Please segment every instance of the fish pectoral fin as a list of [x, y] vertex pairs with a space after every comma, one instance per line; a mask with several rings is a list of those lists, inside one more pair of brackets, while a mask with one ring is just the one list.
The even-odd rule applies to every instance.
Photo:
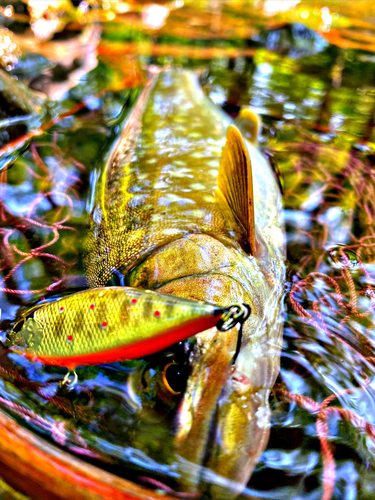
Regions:
[[[245, 232], [245, 239], [249, 245], [251, 254], [255, 255], [256, 242], [255, 241], [255, 228], [254, 207], [253, 186], [252, 169], [250, 157], [240, 131], [235, 126], [229, 125], [227, 132], [227, 140], [222, 152], [218, 178], [218, 188], [232, 212], [241, 224]], [[244, 250], [248, 252], [247, 245], [243, 244]]]
[[256, 145], [258, 141], [258, 137], [262, 124], [260, 116], [256, 113], [249, 107], [242, 107], [235, 121], [235, 124], [242, 133], [247, 140], [253, 144]]

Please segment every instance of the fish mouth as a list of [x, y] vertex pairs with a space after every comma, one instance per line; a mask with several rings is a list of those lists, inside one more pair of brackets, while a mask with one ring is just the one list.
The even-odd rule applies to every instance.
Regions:
[[[270, 424], [270, 413], [268, 402], [270, 392], [261, 381], [266, 366], [264, 358], [257, 368], [260, 377], [250, 377], [241, 370], [241, 363], [232, 365], [232, 358], [238, 335], [238, 328], [233, 328], [225, 335], [218, 336], [210, 330], [201, 334], [198, 340], [197, 359], [193, 367], [186, 390], [178, 408], [175, 421], [175, 456], [179, 464], [181, 490], [187, 493], [196, 493], [215, 500], [231, 500], [236, 498], [244, 489], [268, 441]], [[199, 341], [205, 347], [199, 351]]]
[[[220, 455], [222, 448], [222, 439], [220, 425], [221, 418], [220, 411], [223, 400], [228, 398], [225, 388], [232, 383], [233, 374], [235, 370], [231, 365], [239, 331], [233, 328], [224, 335], [217, 336], [217, 330], [211, 329], [198, 335], [195, 356], [195, 361], [186, 390], [177, 410], [175, 422], [175, 437], [174, 441], [175, 455], [179, 463], [181, 479], [180, 487], [184, 492], [205, 494], [212, 498], [212, 483], [217, 474], [221, 475], [221, 467], [213, 463]], [[221, 498], [228, 498], [232, 497], [226, 487], [226, 495]]]
[[[268, 301], [267, 310], [263, 308], [264, 295], [268, 290], [268, 285], [254, 260], [245, 263], [250, 267], [254, 282], [261, 284], [261, 294], [257, 287], [254, 294], [251, 283], [244, 285], [240, 256], [207, 235], [197, 235], [175, 242], [158, 253], [132, 276], [131, 286], [142, 286], [145, 282], [160, 292], [228, 307], [234, 303], [247, 303], [253, 312], [243, 325], [243, 334], [240, 351], [234, 365], [232, 365], [237, 345], [238, 331], [235, 327], [226, 332], [219, 332], [216, 327], [197, 334], [188, 357], [189, 372], [186, 386], [172, 416], [170, 457], [179, 491], [217, 500], [231, 500], [237, 497], [245, 487], [268, 441], [270, 414], [268, 404], [269, 393], [278, 372], [279, 349], [277, 335], [272, 329], [279, 313], [278, 298]], [[207, 248], [212, 250], [207, 261]], [[192, 268], [200, 272], [191, 273]]]

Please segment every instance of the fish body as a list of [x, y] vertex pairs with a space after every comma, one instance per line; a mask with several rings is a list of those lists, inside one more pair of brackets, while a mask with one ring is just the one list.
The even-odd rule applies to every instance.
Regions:
[[24, 354], [30, 359], [51, 365], [62, 366], [72, 369], [79, 365], [87, 365], [107, 363], [141, 357], [155, 352], [215, 325], [223, 314], [225, 309], [206, 304], [184, 299], [179, 297], [125, 287], [108, 287], [80, 292], [42, 306], [35, 310], [12, 340], [14, 350]]
[[[123, 131], [122, 138], [102, 172], [94, 193], [92, 212], [92, 222], [89, 232], [87, 263], [88, 284], [93, 287], [105, 285], [111, 277], [120, 273], [125, 276], [127, 282], [140, 282], [135, 277], [138, 264], [155, 250], [168, 244], [196, 234], [209, 235], [229, 246], [240, 247], [241, 232], [233, 215], [215, 194], [222, 147], [225, 145], [225, 134], [230, 121], [215, 118], [216, 109], [210, 106], [203, 96], [202, 91], [189, 73], [166, 72], [160, 75], [155, 88], [152, 79], [141, 96]], [[254, 154], [263, 162], [259, 152], [254, 149]]]
[[[244, 325], [241, 349], [235, 364], [231, 364], [238, 334], [235, 328], [224, 334], [212, 328], [199, 334], [189, 357], [190, 371], [185, 390], [172, 417], [171, 461], [180, 463], [181, 490], [193, 492], [198, 491], [218, 500], [235, 497], [247, 482], [268, 440], [270, 422], [269, 395], [279, 370], [279, 358], [282, 335], [282, 301], [285, 270], [285, 245], [280, 192], [271, 168], [254, 144], [243, 139], [228, 117], [216, 108], [202, 93], [195, 75], [188, 71], [172, 69], [154, 75], [140, 97], [125, 126], [121, 137], [105, 167], [97, 175], [89, 207], [91, 218], [86, 262], [88, 281], [91, 287], [102, 286], [117, 278], [123, 284], [226, 307], [233, 303], [248, 303], [253, 313]], [[218, 485], [207, 479], [207, 469], [221, 477]], [[252, 127], [244, 127], [245, 136]], [[225, 478], [232, 481], [231, 486], [225, 483]]]

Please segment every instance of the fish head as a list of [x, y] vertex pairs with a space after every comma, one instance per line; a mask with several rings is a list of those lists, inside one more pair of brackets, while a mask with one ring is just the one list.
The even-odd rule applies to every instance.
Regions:
[[234, 303], [247, 303], [251, 309], [251, 315], [244, 325], [240, 352], [233, 364], [239, 333], [237, 326], [224, 333], [214, 327], [195, 336], [194, 342], [190, 341], [188, 362], [183, 373], [186, 379], [170, 420], [174, 461], [179, 464], [180, 488], [186, 492], [199, 492], [216, 499], [234, 499], [245, 486], [268, 441], [270, 422], [269, 395], [279, 369], [279, 355], [281, 336], [280, 307], [280, 293], [275, 293], [255, 258], [249, 258], [208, 235], [191, 235], [186, 238], [174, 242], [158, 250], [131, 274], [132, 286], [148, 286], [162, 292], [211, 303], [226, 307]]
[[14, 329], [9, 336], [11, 347], [14, 350], [22, 351], [26, 351], [29, 349], [35, 349], [39, 346], [42, 341], [44, 332], [41, 326], [32, 316], [28, 318], [24, 318], [16, 324]]

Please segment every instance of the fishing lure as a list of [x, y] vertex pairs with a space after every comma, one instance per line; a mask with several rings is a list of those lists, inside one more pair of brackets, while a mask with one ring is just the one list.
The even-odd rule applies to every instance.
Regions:
[[21, 322], [17, 323], [9, 336], [7, 346], [12, 350], [23, 354], [29, 359], [47, 364], [66, 367], [72, 371], [79, 365], [94, 365], [142, 357], [156, 352], [216, 325], [223, 331], [228, 330], [237, 323], [245, 321], [250, 312], [249, 306], [236, 305], [227, 309], [170, 295], [128, 287], [105, 287], [80, 292], [41, 306], [27, 313]]

